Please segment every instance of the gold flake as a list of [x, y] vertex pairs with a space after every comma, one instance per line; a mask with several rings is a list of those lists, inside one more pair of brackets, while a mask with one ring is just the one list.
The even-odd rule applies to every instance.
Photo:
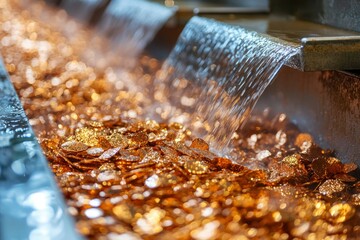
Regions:
[[123, 135], [115, 132], [116, 133], [112, 133], [109, 137], [108, 135], [106, 138], [111, 145], [112, 147], [116, 147], [125, 148], [128, 146], [127, 141], [128, 143], [128, 139]]
[[203, 139], [197, 138], [193, 140], [190, 147], [195, 148], [202, 150], [209, 150], [209, 146]]
[[120, 149], [119, 147], [117, 148], [113, 148], [109, 149], [103, 153], [101, 155], [99, 158], [100, 159], [104, 159], [102, 160], [109, 159], [115, 155], [116, 154], [117, 154]]
[[92, 147], [97, 145], [99, 141], [98, 140], [99, 133], [95, 130], [94, 129], [85, 127], [86, 128], [80, 128], [76, 129], [75, 134], [75, 138], [76, 140], [85, 144]]
[[86, 124], [87, 125], [91, 127], [98, 128], [100, 128], [104, 126], [102, 122], [96, 121], [87, 121]]
[[120, 204], [115, 206], [114, 206], [112, 210], [116, 217], [121, 220], [130, 224], [134, 217], [134, 211], [129, 205], [125, 204]]
[[339, 192], [343, 191], [346, 186], [345, 184], [338, 180], [332, 179], [328, 179], [330, 180], [326, 180], [319, 188], [319, 192], [324, 195], [327, 195], [328, 197], [332, 197], [333, 194]]
[[208, 170], [208, 165], [202, 161], [193, 159], [187, 159], [187, 161], [185, 161], [184, 166], [185, 170], [192, 174], [203, 174], [207, 172]]
[[329, 209], [330, 220], [336, 224], [345, 222], [353, 216], [355, 212], [355, 210], [352, 206], [347, 203], [338, 203], [334, 205]]
[[99, 147], [94, 147], [96, 148], [91, 148], [87, 149], [86, 153], [92, 156], [100, 156], [104, 151], [104, 149]]
[[62, 144], [61, 147], [64, 150], [71, 152], [80, 152], [85, 150], [88, 149], [88, 146], [85, 144], [81, 142], [75, 141], [71, 140], [73, 141], [68, 141]]
[[300, 156], [298, 154], [294, 154], [289, 156], [288, 156], [283, 159], [282, 161], [292, 166], [294, 166], [298, 165]]

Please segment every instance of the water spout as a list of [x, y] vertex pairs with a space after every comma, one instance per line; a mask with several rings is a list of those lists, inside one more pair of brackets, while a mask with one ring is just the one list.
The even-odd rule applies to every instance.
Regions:
[[[213, 143], [212, 147], [223, 153], [228, 145], [231, 135], [245, 122], [257, 100], [265, 89], [272, 81], [283, 64], [287, 62], [291, 56], [297, 53], [298, 49], [272, 40], [260, 34], [205, 18], [195, 17], [186, 25], [174, 49], [164, 64], [163, 69], [165, 73], [159, 80], [159, 87], [167, 89], [169, 101], [191, 116], [189, 125], [200, 136]], [[206, 127], [201, 129], [195, 127], [199, 121]]]
[[98, 28], [100, 32], [112, 38], [114, 42], [114, 47], [118, 46], [119, 55], [127, 57], [136, 57], [141, 53], [149, 42], [153, 39], [157, 32], [174, 14], [174, 10], [157, 4], [141, 0], [130, 1], [124, 0], [113, 0], [107, 8], [103, 16], [98, 25]]

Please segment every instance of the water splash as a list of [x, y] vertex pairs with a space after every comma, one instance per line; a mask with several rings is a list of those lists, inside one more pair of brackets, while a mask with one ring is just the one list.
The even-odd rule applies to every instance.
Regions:
[[128, 57], [136, 57], [143, 51], [146, 46], [154, 37], [158, 31], [174, 14], [174, 10], [163, 6], [159, 4], [149, 2], [141, 0], [113, 0], [107, 8], [98, 26], [100, 32], [111, 37], [114, 41], [121, 56]]
[[[164, 92], [170, 93], [166, 97], [169, 102], [174, 104], [191, 118], [187, 124], [200, 136], [211, 142], [213, 148], [225, 154], [225, 149], [229, 144], [229, 140], [235, 131], [244, 124], [257, 100], [266, 88], [272, 81], [283, 64], [287, 62], [290, 57], [297, 53], [297, 49], [282, 44], [255, 32], [251, 32], [241, 28], [217, 22], [213, 20], [198, 17], [194, 17], [186, 26], [173, 50], [163, 66], [163, 74], [159, 79], [158, 88], [162, 88]], [[200, 129], [198, 125], [205, 126]]]

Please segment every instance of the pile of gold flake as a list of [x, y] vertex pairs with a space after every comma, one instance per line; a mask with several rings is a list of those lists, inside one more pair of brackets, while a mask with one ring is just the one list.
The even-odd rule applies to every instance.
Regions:
[[[64, 12], [47, 9], [42, 3], [35, 3], [25, 7], [17, 1], [0, 0], [0, 52], [25, 109], [66, 199], [70, 212], [75, 218], [78, 231], [89, 239], [320, 239], [357, 239], [360, 234], [360, 181], [350, 173], [357, 169], [355, 164], [342, 164], [332, 153], [317, 146], [309, 134], [298, 131], [283, 114], [274, 117], [264, 116], [253, 117], [243, 131], [231, 136], [234, 148], [231, 156], [235, 163], [210, 151], [208, 143], [192, 136], [190, 131], [179, 123], [159, 123], [153, 120], [140, 120], [143, 108], [149, 101], [144, 92], [132, 91], [128, 84], [132, 80], [150, 84], [161, 63], [148, 57], [142, 57], [137, 67], [121, 75], [111, 61], [90, 57], [86, 43], [91, 34], [66, 16]], [[40, 13], [53, 17], [54, 27], [41, 21], [36, 16]], [[96, 67], [96, 59], [101, 66]]]

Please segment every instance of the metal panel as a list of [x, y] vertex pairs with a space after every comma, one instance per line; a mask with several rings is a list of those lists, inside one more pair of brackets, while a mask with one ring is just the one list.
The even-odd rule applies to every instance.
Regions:
[[344, 30], [309, 22], [297, 20], [293, 18], [285, 17], [273, 17], [266, 15], [256, 15], [250, 16], [238, 15], [230, 17], [228, 16], [208, 14], [204, 16], [225, 22], [234, 25], [262, 33], [273, 41], [286, 45], [292, 46], [299, 49], [299, 52], [287, 65], [300, 70], [305, 71], [334, 70], [345, 70], [360, 69], [360, 37], [360, 33]]
[[293, 15], [300, 19], [311, 21], [336, 27], [360, 32], [360, 0], [314, 0], [295, 0], [291, 1], [285, 0], [271, 0], [270, 2], [271, 12], [274, 14], [280, 14]]
[[359, 149], [360, 141], [360, 104], [359, 100], [360, 92], [360, 77], [337, 71], [313, 72], [303, 72], [285, 67], [280, 72], [272, 85], [263, 94], [256, 106], [255, 112], [269, 107], [275, 112], [280, 113], [284, 112], [301, 130], [311, 133], [315, 138], [317, 143], [322, 147], [336, 150], [336, 154], [338, 158], [345, 162], [354, 162], [359, 165], [360, 163], [360, 153]]

